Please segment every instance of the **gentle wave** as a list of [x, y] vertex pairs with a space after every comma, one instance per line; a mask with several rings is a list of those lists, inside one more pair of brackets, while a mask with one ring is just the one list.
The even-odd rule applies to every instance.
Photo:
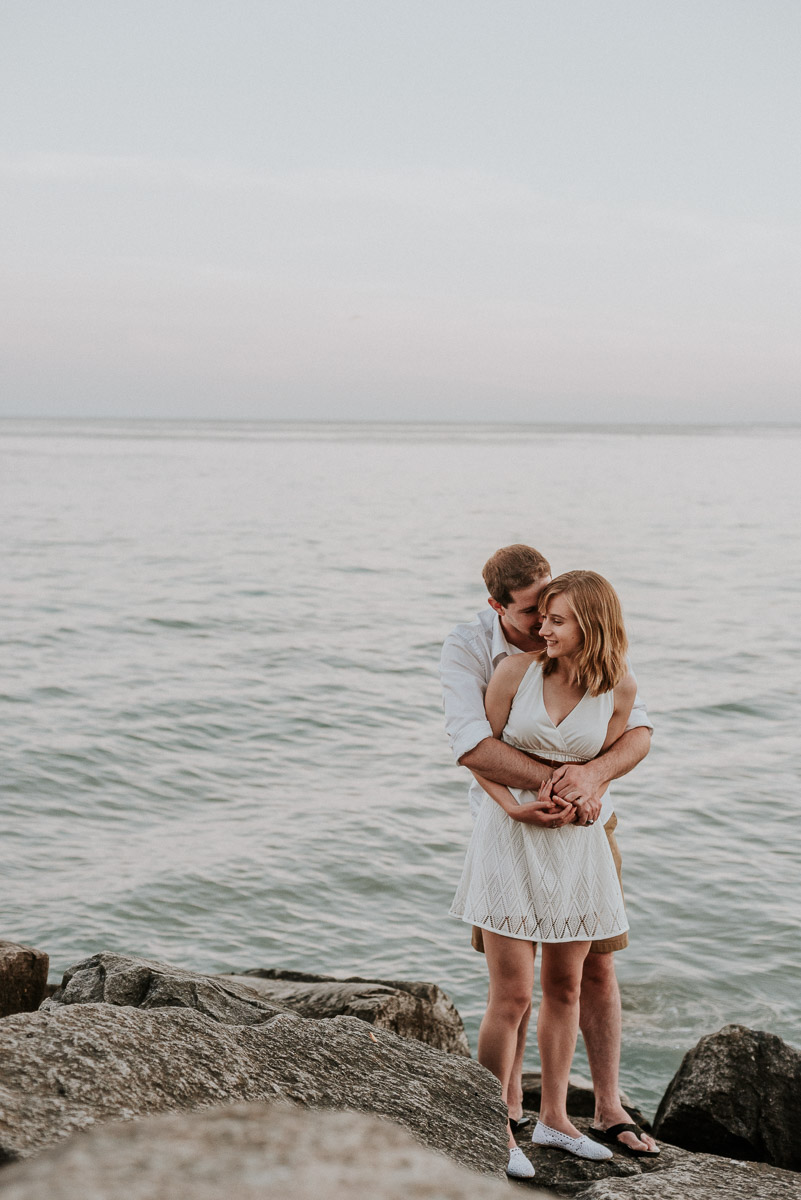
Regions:
[[446, 916], [470, 832], [465, 775], [453, 766], [444, 738], [436, 669], [440, 642], [452, 625], [486, 605], [479, 566], [499, 544], [530, 540], [552, 555], [553, 567], [593, 566], [617, 583], [628, 615], [634, 666], [657, 727], [651, 755], [635, 772], [614, 785], [633, 944], [617, 958], [624, 1005], [624, 1086], [638, 1103], [652, 1110], [682, 1054], [701, 1035], [732, 1019], [794, 1039], [801, 1019], [797, 879], [801, 834], [797, 825], [801, 555], [797, 429], [578, 430], [492, 427], [269, 427], [253, 424], [0, 422], [0, 500], [2, 504], [4, 677], [0, 698], [7, 748], [2, 855], [5, 935], [48, 949], [55, 974], [98, 948], [134, 951], [209, 971], [273, 965], [340, 974], [436, 979], [455, 997], [474, 1045], [486, 994], [485, 965], [469, 946], [466, 927]]

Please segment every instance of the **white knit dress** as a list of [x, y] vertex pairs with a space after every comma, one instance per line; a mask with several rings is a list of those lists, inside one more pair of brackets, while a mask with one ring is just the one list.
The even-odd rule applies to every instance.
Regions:
[[[621, 888], [607, 838], [600, 820], [589, 826], [568, 825], [557, 829], [546, 829], [514, 820], [490, 797], [486, 795], [475, 824], [462, 875], [449, 913], [463, 921], [512, 938], [550, 943], [605, 939], [628, 930]], [[614, 704], [613, 691], [592, 698], [587, 691], [573, 710], [555, 727], [544, 706], [541, 665], [532, 663], [519, 685], [502, 739], [519, 748], [558, 762], [584, 762], [598, 754], [604, 743]], [[520, 805], [536, 800], [537, 793], [510, 789]]]

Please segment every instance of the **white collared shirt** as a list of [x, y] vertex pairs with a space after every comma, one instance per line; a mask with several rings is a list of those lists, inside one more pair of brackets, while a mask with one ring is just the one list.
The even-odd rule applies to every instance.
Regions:
[[[505, 638], [498, 614], [488, 607], [471, 622], [458, 625], [446, 638], [442, 649], [440, 669], [446, 730], [456, 762], [484, 739], [493, 736], [484, 708], [484, 695], [492, 674], [502, 658], [522, 652]], [[653, 729], [644, 703], [637, 692], [626, 730], [641, 727]], [[485, 793], [473, 778], [468, 792], [472, 816], [476, 817]], [[611, 815], [612, 809], [608, 790], [604, 798], [604, 819]]]

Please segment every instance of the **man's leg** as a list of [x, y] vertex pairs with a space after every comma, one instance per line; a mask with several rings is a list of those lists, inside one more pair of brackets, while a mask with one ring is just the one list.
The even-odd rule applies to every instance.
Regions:
[[[585, 960], [582, 980], [580, 1026], [583, 1035], [595, 1093], [595, 1128], [606, 1129], [618, 1123], [630, 1123], [631, 1119], [620, 1104], [619, 1070], [621, 1047], [621, 1000], [615, 972], [614, 952], [628, 945], [628, 935], [624, 934], [594, 942]], [[618, 820], [614, 813], [604, 826], [622, 890], [622, 860], [615, 834]], [[619, 1135], [619, 1140], [633, 1149], [657, 1150], [655, 1141], [647, 1134], [642, 1141], [631, 1132]]]
[[[607, 1129], [616, 1124], [632, 1122], [620, 1102], [619, 1070], [621, 1043], [621, 1003], [614, 962], [614, 953], [596, 953], [590, 952], [584, 961], [580, 1003], [580, 1026], [584, 1040], [593, 1083], [595, 1098], [595, 1128]], [[619, 1140], [633, 1149], [648, 1150], [657, 1149], [655, 1141], [645, 1133], [641, 1141], [631, 1131], [620, 1135]]]

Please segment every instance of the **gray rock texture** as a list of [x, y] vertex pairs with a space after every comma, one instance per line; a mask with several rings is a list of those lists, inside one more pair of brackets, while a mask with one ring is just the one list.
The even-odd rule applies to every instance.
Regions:
[[406, 1130], [358, 1112], [309, 1111], [278, 1104], [239, 1104], [192, 1113], [167, 1114], [125, 1123], [113, 1123], [79, 1135], [27, 1162], [5, 1167], [0, 1173], [0, 1200], [175, 1200], [219, 1200], [222, 1196], [242, 1200], [359, 1200], [503, 1200], [511, 1191], [504, 1182], [476, 1175], [418, 1144]]
[[0, 941], [0, 1018], [16, 1013], [32, 1011], [38, 1008], [45, 995], [49, 963], [48, 955], [34, 948], [7, 941]]
[[222, 978], [250, 985], [266, 998], [287, 1006], [304, 1017], [320, 1019], [341, 1015], [353, 1016], [404, 1037], [415, 1038], [444, 1051], [469, 1056], [470, 1050], [461, 1017], [448, 996], [435, 984], [420, 982], [369, 980], [357, 977], [344, 979], [276, 969], [254, 969], [239, 975], [229, 975]]
[[255, 1024], [225, 1023], [190, 1007], [165, 1006], [146, 1009], [99, 1002], [60, 1004], [0, 1021], [0, 1162], [24, 1158], [95, 1123], [177, 1109], [190, 1110], [229, 1102], [283, 1099], [312, 1108], [349, 1108], [377, 1114], [410, 1130], [417, 1140], [478, 1172], [501, 1174], [506, 1163], [505, 1114], [497, 1081], [478, 1064], [343, 1016], [323, 1021], [303, 1020], [294, 1014], [280, 1013]]
[[[554, 1194], [574, 1197], [580, 1200], [706, 1200], [801, 1200], [801, 1176], [761, 1163], [738, 1162], [716, 1156], [692, 1153], [660, 1142], [660, 1155], [655, 1159], [637, 1159], [617, 1151], [611, 1160], [595, 1162], [576, 1158], [562, 1151], [532, 1146], [520, 1133], [518, 1140], [536, 1169], [536, 1185]], [[586, 1133], [592, 1120], [585, 1118], [574, 1119], [579, 1129]]]
[[769, 1162], [780, 1167], [801, 1171], [801, 1053], [775, 1035], [732, 1024], [703, 1038], [687, 1053], [661, 1101], [653, 1126], [656, 1136], [690, 1150], [712, 1153], [734, 1158]]
[[[533, 1146], [530, 1141], [533, 1122], [527, 1134], [519, 1130], [517, 1141], [535, 1167], [537, 1186], [565, 1195], [583, 1195], [583, 1190], [597, 1181], [608, 1179], [639, 1179], [653, 1171], [662, 1171], [673, 1165], [681, 1157], [691, 1157], [686, 1151], [668, 1146], [660, 1146], [661, 1152], [657, 1159], [635, 1159], [621, 1152], [615, 1153], [612, 1159], [594, 1162], [590, 1160], [578, 1158], [558, 1149]], [[571, 1114], [572, 1119], [581, 1132], [587, 1133], [592, 1122], [590, 1118], [577, 1118]]]
[[291, 1011], [284, 1005], [268, 999], [244, 984], [210, 977], [153, 960], [103, 951], [83, 960], [65, 972], [60, 988], [41, 1005], [44, 1010], [51, 1011], [63, 1006], [102, 1003], [146, 1009], [173, 1007], [191, 1008], [212, 1020], [225, 1024], [242, 1025], [261, 1024], [279, 1013]]
[[573, 1194], [579, 1200], [801, 1200], [801, 1179], [796, 1173], [772, 1167], [766, 1164], [745, 1162], [702, 1154], [686, 1153], [666, 1169], [653, 1170], [643, 1175], [603, 1179]]

